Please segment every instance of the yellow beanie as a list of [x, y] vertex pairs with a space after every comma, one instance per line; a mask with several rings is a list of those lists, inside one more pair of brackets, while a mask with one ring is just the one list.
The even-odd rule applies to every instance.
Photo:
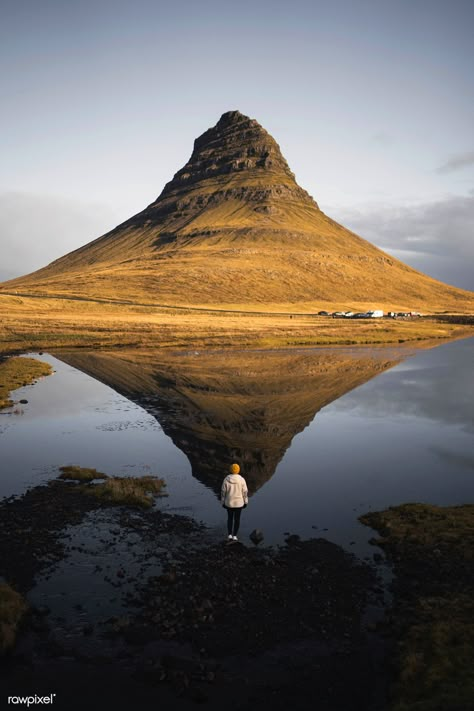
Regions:
[[238, 474], [240, 471], [240, 467], [238, 464], [234, 463], [230, 466], [230, 470], [231, 474]]

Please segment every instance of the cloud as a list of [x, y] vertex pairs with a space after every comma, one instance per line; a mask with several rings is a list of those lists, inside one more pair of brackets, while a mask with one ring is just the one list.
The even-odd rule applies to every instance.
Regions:
[[46, 265], [55, 259], [88, 242], [115, 226], [117, 217], [112, 209], [105, 205], [84, 203], [70, 199], [50, 196], [16, 192], [7, 192], [0, 195], [0, 241], [1, 245], [0, 268], [0, 281], [23, 275]]
[[443, 174], [450, 173], [463, 168], [474, 164], [474, 151], [464, 152], [466, 153], [458, 154], [453, 156], [444, 163], [437, 168], [437, 173]]
[[439, 201], [408, 206], [381, 205], [355, 209], [334, 208], [328, 212], [344, 225], [376, 245], [417, 269], [436, 278], [466, 289], [474, 289], [474, 194], [463, 196], [452, 196]]

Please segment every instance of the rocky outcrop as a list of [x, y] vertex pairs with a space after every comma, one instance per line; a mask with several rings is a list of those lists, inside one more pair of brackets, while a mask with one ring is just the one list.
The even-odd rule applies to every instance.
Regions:
[[[278, 214], [276, 208], [268, 203], [295, 201], [302, 201], [312, 208], [319, 209], [312, 197], [298, 185], [277, 143], [258, 122], [243, 115], [238, 111], [231, 111], [223, 114], [218, 123], [195, 140], [193, 153], [184, 167], [179, 170], [165, 187], [155, 202], [124, 224], [131, 225], [157, 224], [162, 219], [169, 217], [192, 219], [197, 213], [230, 200], [255, 203], [254, 211], [266, 214]], [[234, 187], [228, 187], [229, 181], [239, 183]]]
[[218, 123], [195, 140], [193, 153], [187, 164], [175, 174], [173, 178], [165, 187], [158, 200], [189, 189], [196, 182], [219, 176], [226, 176], [238, 172], [266, 171], [275, 174], [281, 173], [290, 181], [295, 182], [295, 178], [282, 154], [276, 141], [262, 128], [258, 122], [243, 115], [238, 111], [230, 111], [223, 114]]

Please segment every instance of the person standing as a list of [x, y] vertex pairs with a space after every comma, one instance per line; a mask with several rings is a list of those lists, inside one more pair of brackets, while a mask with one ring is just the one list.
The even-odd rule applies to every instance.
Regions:
[[227, 525], [228, 531], [228, 540], [238, 541], [237, 535], [239, 528], [242, 509], [248, 505], [248, 491], [245, 479], [240, 474], [240, 466], [234, 462], [230, 467], [230, 473], [225, 478], [222, 484], [221, 491], [221, 502], [223, 507], [226, 508], [228, 517]]

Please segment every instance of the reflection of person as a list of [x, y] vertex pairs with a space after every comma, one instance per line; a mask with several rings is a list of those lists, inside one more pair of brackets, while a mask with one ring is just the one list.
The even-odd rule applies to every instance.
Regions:
[[230, 474], [226, 476], [222, 484], [221, 491], [221, 504], [227, 509], [228, 519], [227, 523], [228, 531], [228, 540], [238, 541], [237, 535], [239, 528], [242, 509], [246, 507], [248, 503], [248, 491], [245, 479], [239, 473], [241, 468], [235, 463], [230, 466]]

